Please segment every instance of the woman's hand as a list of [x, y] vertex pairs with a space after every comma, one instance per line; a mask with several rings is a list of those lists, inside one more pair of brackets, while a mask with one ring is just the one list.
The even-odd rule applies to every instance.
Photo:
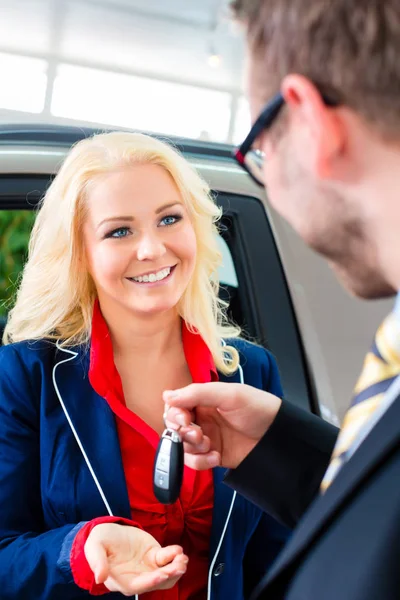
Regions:
[[95, 526], [89, 535], [84, 548], [86, 558], [95, 576], [96, 583], [103, 583], [111, 591], [119, 592], [127, 596], [131, 596], [155, 590], [168, 589], [172, 587], [186, 571], [188, 559], [180, 546], [169, 546], [164, 548], [149, 534], [138, 528], [112, 523], [103, 523]]
[[164, 392], [163, 399], [169, 408], [166, 414], [166, 425], [178, 430], [184, 441], [185, 462], [189, 467], [200, 470], [207, 469], [220, 465], [229, 468], [236, 468], [251, 451], [272, 424], [281, 406], [281, 400], [272, 394], [244, 384], [213, 382], [212, 383], [192, 384], [179, 390]]

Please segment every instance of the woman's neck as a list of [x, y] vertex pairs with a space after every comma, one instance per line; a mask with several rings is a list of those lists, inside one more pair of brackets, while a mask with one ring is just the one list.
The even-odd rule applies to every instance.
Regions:
[[110, 310], [100, 305], [101, 311], [109, 329], [115, 357], [142, 357], [151, 355], [154, 360], [160, 359], [167, 353], [171, 353], [171, 350], [182, 346], [181, 327], [181, 320], [177, 312], [171, 311], [160, 314], [144, 317], [135, 315], [131, 313], [114, 309]]

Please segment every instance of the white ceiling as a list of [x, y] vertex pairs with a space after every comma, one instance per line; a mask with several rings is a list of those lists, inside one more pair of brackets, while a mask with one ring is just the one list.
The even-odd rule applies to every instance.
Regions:
[[[243, 44], [241, 34], [237, 27], [233, 26], [229, 18], [226, 0], [0, 0], [0, 52], [12, 52], [47, 58], [55, 64], [66, 62], [125, 72], [135, 73], [168, 80], [184, 82], [216, 89], [240, 92], [242, 85]], [[221, 65], [215, 69], [208, 64], [209, 53], [218, 53], [221, 57]]]

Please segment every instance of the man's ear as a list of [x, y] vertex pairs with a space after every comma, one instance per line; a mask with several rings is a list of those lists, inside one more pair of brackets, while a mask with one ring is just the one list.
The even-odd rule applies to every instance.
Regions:
[[335, 109], [325, 104], [320, 93], [311, 81], [302, 75], [290, 74], [282, 80], [281, 92], [289, 109], [295, 117], [295, 123], [302, 123], [304, 135], [309, 138], [309, 148], [313, 159], [315, 174], [319, 179], [329, 179], [334, 178], [335, 164], [337, 157], [343, 150], [346, 138], [345, 129]]

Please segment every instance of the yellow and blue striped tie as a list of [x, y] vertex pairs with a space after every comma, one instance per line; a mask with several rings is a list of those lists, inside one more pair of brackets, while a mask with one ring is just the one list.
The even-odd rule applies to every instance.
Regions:
[[400, 325], [398, 316], [392, 312], [378, 329], [374, 342], [365, 359], [363, 369], [355, 388], [351, 405], [346, 414], [332, 456], [331, 461], [321, 484], [321, 491], [325, 492], [346, 460], [348, 451], [360, 432], [381, 404], [387, 389], [400, 373]]

